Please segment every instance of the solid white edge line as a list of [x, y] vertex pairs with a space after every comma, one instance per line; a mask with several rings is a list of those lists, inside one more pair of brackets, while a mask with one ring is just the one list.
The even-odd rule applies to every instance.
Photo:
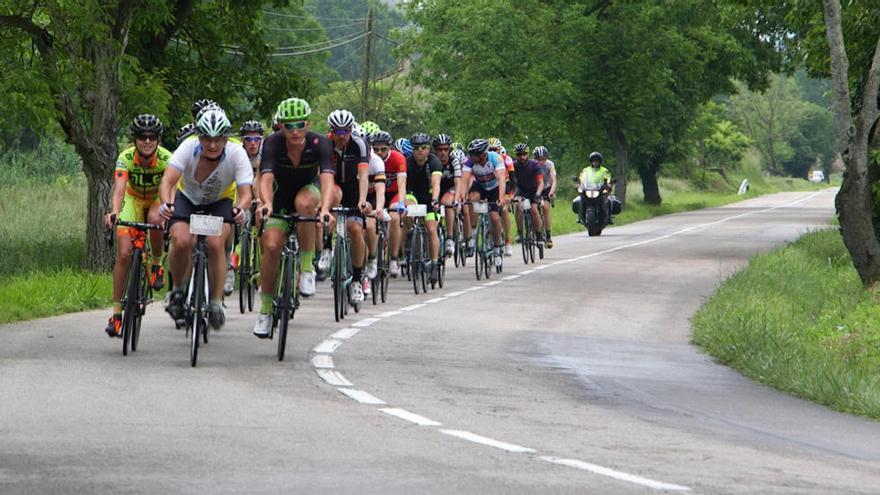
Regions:
[[609, 468], [586, 462], [573, 459], [560, 458], [549, 456], [539, 456], [541, 460], [551, 463], [587, 471], [600, 475], [644, 486], [658, 490], [679, 491], [690, 491], [690, 488], [685, 486], [661, 482], [619, 471]]
[[356, 389], [339, 387], [337, 390], [352, 399], [362, 404], [377, 405], [385, 405], [385, 402], [366, 392]]
[[513, 280], [520, 277], [520, 275], [516, 274], [512, 275], [511, 275], [503, 277], [501, 280], [508, 281]]
[[332, 357], [328, 354], [317, 354], [312, 357], [312, 364], [314, 368], [325, 369], [331, 369], [335, 368]]
[[492, 281], [484, 283], [483, 286], [488, 287], [490, 287], [498, 285], [502, 283], [502, 281], [500, 280], [495, 280], [497, 281]]
[[518, 275], [527, 275], [533, 273], [534, 273], [534, 269], [530, 269], [518, 273]]
[[339, 339], [343, 340], [348, 339], [354, 336], [361, 331], [361, 328], [347, 327], [349, 328], [344, 328], [334, 333], [329, 337], [332, 339]]
[[465, 291], [471, 292], [479, 290], [482, 290], [486, 288], [485, 286], [474, 286], [469, 288]]
[[453, 292], [446, 295], [446, 297], [456, 297], [461, 295], [465, 293], [465, 291], [455, 291], [457, 292]]
[[404, 312], [415, 310], [425, 306], [425, 304], [419, 303], [420, 304], [415, 304], [408, 306], [400, 308], [399, 307], [399, 311]]
[[534, 453], [536, 450], [529, 448], [514, 444], [503, 442], [479, 435], [466, 431], [441, 429], [439, 432], [465, 440], [514, 453]]
[[381, 320], [378, 318], [366, 318], [364, 319], [359, 321], [352, 324], [351, 326], [354, 327], [358, 327], [363, 328], [368, 327], [377, 322]]
[[324, 369], [318, 369], [316, 371], [320, 378], [329, 384], [338, 387], [351, 387], [354, 385], [349, 381], [341, 374], [337, 371]]
[[438, 297], [425, 301], [425, 304], [431, 304], [443, 301], [449, 298], [445, 296], [440, 296], [442, 297]]
[[381, 408], [380, 411], [403, 420], [422, 426], [442, 426], [442, 424], [436, 421], [430, 419], [399, 408]]
[[326, 339], [313, 349], [315, 353], [323, 353], [332, 354], [342, 343], [341, 341], [337, 340], [330, 339]]
[[388, 311], [376, 315], [377, 318], [388, 318], [397, 315], [402, 313], [399, 311]]

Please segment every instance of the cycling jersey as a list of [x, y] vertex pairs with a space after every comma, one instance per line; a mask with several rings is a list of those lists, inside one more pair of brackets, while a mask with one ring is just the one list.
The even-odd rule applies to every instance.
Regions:
[[148, 163], [141, 163], [141, 156], [133, 146], [120, 153], [117, 159], [115, 171], [117, 177], [127, 176], [126, 195], [139, 200], [152, 201], [158, 197], [161, 180], [171, 158], [171, 152], [159, 145]]
[[385, 163], [377, 154], [371, 154], [369, 164], [369, 193], [375, 193], [375, 184], [380, 182], [383, 183], [386, 181], [385, 167]]
[[543, 176], [544, 188], [546, 192], [551, 186], [551, 172], [555, 165], [552, 161], [548, 159], [542, 164], [538, 162], [541, 167], [541, 171]]
[[406, 159], [403, 154], [395, 150], [390, 150], [389, 153], [384, 162], [385, 166], [386, 186], [386, 193], [397, 193], [397, 179], [398, 175], [406, 176], [406, 172], [407, 168]]
[[523, 191], [533, 195], [538, 192], [538, 182], [539, 178], [543, 181], [542, 167], [538, 162], [532, 159], [528, 159], [525, 163], [521, 163], [518, 159], [514, 163], [514, 176], [516, 180], [516, 185], [517, 191]]
[[501, 156], [497, 153], [491, 151], [487, 153], [488, 157], [484, 164], [476, 164], [469, 158], [464, 162], [463, 171], [472, 173], [475, 178], [474, 185], [486, 190], [492, 190], [498, 188], [498, 181], [495, 175], [495, 170], [505, 170], [505, 165]]
[[235, 183], [239, 186], [253, 185], [253, 172], [247, 154], [241, 145], [227, 141], [216, 169], [206, 178], [200, 182], [194, 178], [202, 151], [200, 140], [185, 140], [172, 155], [169, 165], [181, 171], [181, 178], [178, 184], [178, 189], [195, 205], [204, 205], [214, 203], [225, 197], [230, 187]]
[[306, 133], [305, 144], [297, 164], [292, 162], [288, 153], [286, 137], [282, 131], [275, 131], [264, 140], [261, 156], [260, 173], [274, 173], [274, 188], [273, 207], [278, 211], [295, 212], [294, 203], [296, 195], [301, 188], [312, 184], [319, 173], [325, 172], [335, 174], [336, 170], [332, 158], [332, 144], [325, 136], [312, 132]]
[[368, 153], [366, 144], [362, 139], [356, 136], [351, 136], [344, 150], [339, 150], [334, 147], [332, 155], [337, 172], [335, 178], [337, 184], [343, 187], [344, 192], [349, 189], [357, 190], [358, 180], [358, 171], [362, 165], [369, 165]]
[[407, 176], [407, 192], [415, 196], [419, 204], [430, 205], [432, 200], [431, 191], [431, 177], [434, 175], [442, 175], [442, 171], [443, 167], [439, 159], [434, 154], [429, 154], [425, 164], [421, 165], [417, 164], [415, 159], [412, 155], [406, 158]]
[[461, 177], [461, 164], [457, 158], [450, 156], [445, 164], [443, 164], [443, 171], [441, 181], [441, 193], [444, 193], [448, 191], [454, 190], [455, 186], [454, 180]]

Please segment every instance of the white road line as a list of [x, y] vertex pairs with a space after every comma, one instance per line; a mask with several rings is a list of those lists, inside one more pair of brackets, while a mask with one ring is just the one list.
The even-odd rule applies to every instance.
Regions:
[[387, 403], [366, 392], [361, 390], [339, 387], [337, 390], [354, 400], [360, 403], [374, 405], [383, 405]]
[[458, 291], [454, 292], [447, 294], [447, 297], [456, 297], [461, 295], [465, 293], [467, 291]]
[[327, 354], [317, 354], [312, 357], [312, 364], [314, 368], [323, 369], [330, 369], [334, 368], [334, 364], [331, 356]]
[[534, 273], [534, 269], [529, 269], [531, 270], [526, 270], [518, 273], [518, 275], [527, 275], [533, 273]]
[[534, 449], [529, 448], [496, 440], [466, 431], [441, 429], [440, 432], [472, 442], [511, 452], [516, 453], [535, 453]]
[[516, 274], [512, 275], [510, 275], [502, 278], [502, 280], [506, 281], [513, 280], [520, 277], [520, 275]]
[[331, 335], [330, 338], [335, 339], [341, 339], [343, 340], [351, 338], [362, 330], [361, 328], [348, 327], [343, 329], [339, 330]]
[[483, 286], [474, 286], [467, 289], [466, 288], [466, 292], [471, 292], [485, 289], [485, 287]]
[[319, 353], [323, 353], [330, 354], [334, 352], [342, 343], [342, 342], [338, 340], [327, 339], [322, 341], [319, 345], [314, 348], [314, 352]]
[[501, 284], [502, 282], [501, 280], [497, 280], [495, 281], [491, 281], [484, 284], [482, 286], [489, 287]]
[[541, 456], [540, 459], [547, 462], [583, 470], [604, 476], [610, 477], [619, 480], [637, 484], [658, 490], [679, 491], [690, 491], [690, 488], [684, 486], [656, 481], [586, 462], [573, 459], [567, 459], [548, 456]]
[[399, 311], [404, 312], [415, 310], [425, 306], [424, 304], [414, 304], [412, 305], [400, 308], [399, 307]]
[[341, 374], [333, 370], [319, 369], [315, 372], [326, 382], [331, 385], [338, 387], [351, 387], [354, 385], [349, 381]]
[[397, 315], [401, 313], [401, 311], [388, 311], [376, 315], [377, 318], [388, 318]]
[[534, 270], [542, 270], [546, 269], [550, 267], [550, 265], [539, 265], [534, 268]]
[[425, 301], [425, 304], [431, 304], [443, 301], [449, 298], [445, 296], [441, 296], [443, 297], [438, 297]]
[[382, 408], [380, 411], [421, 426], [442, 426], [442, 424], [438, 422], [399, 408]]
[[359, 327], [363, 328], [368, 327], [377, 322], [381, 320], [378, 318], [367, 318], [362, 320], [361, 320], [352, 324], [352, 327]]

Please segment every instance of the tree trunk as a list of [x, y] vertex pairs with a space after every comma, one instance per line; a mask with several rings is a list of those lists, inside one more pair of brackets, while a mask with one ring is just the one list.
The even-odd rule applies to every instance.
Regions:
[[660, 167], [652, 163], [648, 166], [639, 168], [639, 175], [642, 182], [645, 203], [651, 205], [660, 205], [662, 202], [662, 198], [660, 194], [657, 178], [657, 171]]
[[84, 168], [87, 178], [88, 190], [86, 199], [87, 203], [86, 234], [85, 242], [86, 246], [84, 268], [91, 271], [101, 271], [111, 269], [114, 259], [114, 252], [105, 240], [104, 214], [110, 210], [110, 199], [112, 188], [112, 170], [108, 170], [106, 163], [88, 163], [84, 161]]
[[606, 132], [607, 136], [613, 148], [613, 152], [616, 166], [614, 176], [617, 180], [615, 187], [615, 195], [620, 202], [626, 205], [627, 179], [629, 161], [629, 148], [625, 137], [620, 129], [616, 127], [607, 127]]

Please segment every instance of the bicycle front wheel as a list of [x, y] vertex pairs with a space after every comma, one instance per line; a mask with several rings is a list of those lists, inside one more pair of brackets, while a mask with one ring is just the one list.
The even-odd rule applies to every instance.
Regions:
[[139, 299], [138, 295], [140, 282], [142, 277], [141, 270], [142, 257], [139, 249], [134, 249], [132, 256], [128, 277], [128, 280], [125, 297], [125, 303], [122, 326], [123, 355], [128, 355], [129, 347], [139, 311]]
[[423, 270], [422, 261], [421, 245], [419, 241], [420, 236], [415, 226], [411, 238], [410, 257], [408, 263], [415, 294], [419, 294], [419, 287], [421, 276]]
[[190, 357], [192, 367], [196, 366], [198, 358], [198, 354], [201, 335], [205, 330], [206, 323], [205, 318], [206, 303], [204, 293], [205, 289], [204, 284], [206, 273], [205, 261], [202, 256], [196, 256], [196, 260], [193, 273], [192, 310], [192, 323]]
[[137, 297], [137, 307], [134, 325], [132, 329], [131, 350], [135, 352], [139, 344], [139, 336], [141, 328], [142, 319], [144, 315], [148, 301], [152, 297], [149, 276], [145, 268], [141, 270], [140, 280]]
[[295, 309], [293, 298], [295, 293], [294, 283], [295, 277], [295, 263], [290, 259], [285, 258], [282, 261], [283, 270], [282, 275], [282, 285], [279, 306], [279, 312], [280, 316], [279, 320], [278, 331], [277, 354], [279, 361], [283, 361], [285, 355], [286, 345], [286, 341], [290, 322], [293, 318]]
[[242, 233], [242, 238], [240, 244], [240, 251], [238, 272], [239, 286], [239, 302], [240, 312], [243, 314], [248, 311], [248, 299], [251, 281], [250, 276], [250, 255], [251, 251], [250, 232], [250, 228], [245, 228]]

